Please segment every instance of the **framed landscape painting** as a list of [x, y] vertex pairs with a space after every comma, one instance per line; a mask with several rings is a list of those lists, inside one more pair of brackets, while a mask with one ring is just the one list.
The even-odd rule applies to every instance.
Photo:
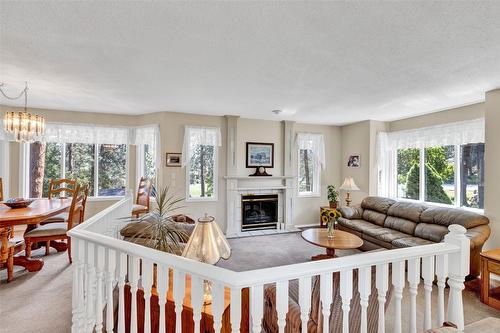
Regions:
[[261, 166], [269, 168], [274, 168], [274, 143], [266, 143], [246, 142], [246, 167], [249, 168], [257, 167]]

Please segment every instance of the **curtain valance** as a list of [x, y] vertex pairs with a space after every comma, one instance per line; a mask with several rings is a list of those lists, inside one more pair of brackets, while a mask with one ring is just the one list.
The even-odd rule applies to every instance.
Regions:
[[183, 144], [182, 153], [182, 166], [185, 166], [187, 164], [187, 160], [193, 150], [199, 145], [208, 145], [217, 147], [222, 146], [222, 142], [220, 128], [214, 127], [188, 126], [185, 126], [184, 140]]
[[324, 169], [326, 165], [325, 153], [325, 149], [324, 138], [322, 134], [312, 133], [297, 133], [297, 145], [299, 149], [307, 149], [313, 151], [313, 157], [314, 161]]

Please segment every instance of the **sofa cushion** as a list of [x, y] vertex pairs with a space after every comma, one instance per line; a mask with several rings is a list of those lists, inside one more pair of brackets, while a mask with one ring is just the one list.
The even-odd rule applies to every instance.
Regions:
[[426, 239], [437, 243], [442, 241], [445, 235], [449, 232], [447, 227], [441, 225], [424, 223], [419, 223], [416, 227], [414, 232], [414, 236]]
[[365, 209], [363, 212], [363, 219], [367, 221], [371, 222], [380, 226], [383, 226], [386, 218], [386, 215], [377, 211], [369, 209]]
[[413, 235], [417, 223], [414, 222], [409, 220], [397, 217], [391, 216], [387, 216], [387, 217], [384, 223], [384, 227], [399, 231], [405, 233], [409, 235]]
[[412, 221], [412, 222], [419, 223], [422, 212], [426, 210], [428, 206], [423, 204], [403, 201], [399, 201], [394, 203], [389, 209], [387, 213], [388, 216], [392, 216]]
[[351, 220], [343, 218], [339, 218], [338, 223], [343, 226], [357, 231], [362, 233], [365, 229], [370, 228], [375, 226], [374, 224], [364, 220], [359, 219]]
[[356, 206], [349, 206], [341, 207], [337, 210], [341, 213], [342, 217], [349, 219], [360, 219], [362, 218], [363, 210], [359, 205], [354, 205]]
[[416, 237], [405, 237], [407, 238], [402, 238], [396, 239], [390, 243], [395, 247], [400, 248], [401, 248], [417, 246], [424, 245], [433, 244], [435, 243], [428, 240]]
[[384, 233], [380, 233], [380, 234], [376, 236], [376, 238], [382, 241], [393, 244], [392, 243], [393, 241], [397, 239], [410, 237], [412, 236], [405, 233], [390, 229], [385, 228], [383, 228], [388, 230], [388, 232]]
[[461, 225], [467, 229], [483, 225], [489, 224], [489, 219], [485, 216], [468, 211], [464, 209], [452, 209], [444, 207], [430, 207], [422, 213], [420, 217], [420, 221], [424, 223], [428, 223], [442, 225], [447, 227], [452, 224], [457, 224]]
[[369, 196], [362, 200], [361, 207], [364, 209], [369, 209], [386, 215], [388, 210], [396, 201], [392, 199], [374, 196]]
[[365, 234], [369, 235], [373, 237], [376, 237], [382, 234], [388, 233], [390, 230], [390, 229], [382, 227], [381, 226], [372, 224], [371, 226], [367, 227], [363, 230], [363, 234]]

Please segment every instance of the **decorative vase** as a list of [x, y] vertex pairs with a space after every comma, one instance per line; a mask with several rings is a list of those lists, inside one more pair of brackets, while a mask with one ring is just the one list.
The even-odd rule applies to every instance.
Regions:
[[333, 239], [334, 238], [335, 226], [335, 219], [333, 219], [328, 222], [327, 231], [327, 236], [329, 239]]
[[332, 209], [337, 209], [338, 205], [338, 202], [329, 202], [329, 207]]

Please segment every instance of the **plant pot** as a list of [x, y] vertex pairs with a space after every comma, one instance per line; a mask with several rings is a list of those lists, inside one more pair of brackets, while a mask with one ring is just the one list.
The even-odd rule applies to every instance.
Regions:
[[338, 205], [338, 202], [329, 202], [329, 207], [332, 209], [337, 209]]

